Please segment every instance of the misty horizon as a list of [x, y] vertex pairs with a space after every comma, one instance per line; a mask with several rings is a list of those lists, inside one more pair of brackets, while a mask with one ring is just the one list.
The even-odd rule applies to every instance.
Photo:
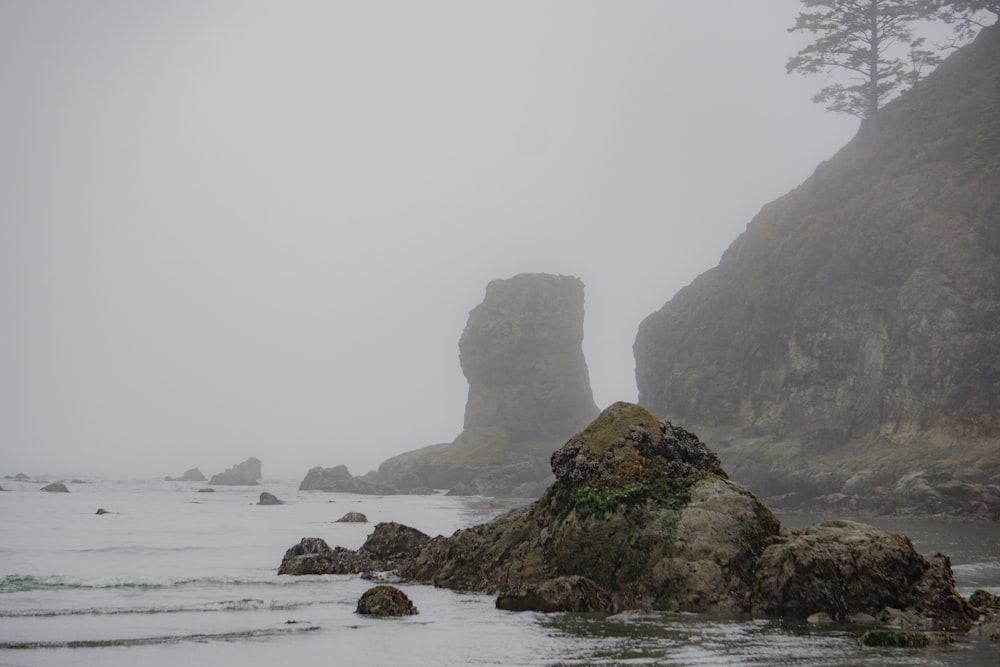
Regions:
[[0, 78], [10, 102], [0, 109], [4, 195], [0, 200], [0, 281], [3, 474], [172, 477], [196, 466], [208, 477], [252, 456], [262, 460], [264, 478], [300, 479], [310, 467], [341, 465], [361, 475], [393, 455], [453, 439], [461, 432], [468, 386], [458, 362], [458, 339], [490, 281], [529, 272], [575, 275], [585, 284], [584, 350], [597, 405], [636, 400], [632, 346], [639, 322], [717, 261], [762, 206], [796, 187], [855, 134], [858, 120], [828, 113], [810, 101], [815, 82], [785, 74], [785, 61], [805, 39], [789, 32], [799, 1], [717, 6], [647, 2], [334, 3], [332, 2], [10, 3], [0, 7]]

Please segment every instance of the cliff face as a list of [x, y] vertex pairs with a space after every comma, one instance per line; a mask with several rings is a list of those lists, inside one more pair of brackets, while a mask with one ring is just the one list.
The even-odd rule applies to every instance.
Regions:
[[598, 414], [589, 382], [589, 374], [583, 352], [584, 285], [577, 277], [542, 274], [521, 274], [505, 280], [496, 280], [487, 285], [485, 300], [470, 312], [468, 323], [460, 339], [460, 363], [470, 384], [463, 432], [452, 442], [412, 451], [383, 462], [378, 471], [378, 481], [401, 488], [447, 488], [463, 494], [537, 496], [551, 480], [548, 463], [550, 454]]
[[[930, 77], [881, 111], [877, 128], [867, 128], [796, 190], [764, 207], [719, 262], [641, 324], [634, 347], [639, 400], [653, 412], [701, 433], [719, 452], [731, 473], [767, 494], [795, 493], [797, 498], [844, 493], [844, 483], [855, 477], [855, 491], [889, 491], [904, 474], [926, 470], [929, 479], [983, 484], [1000, 473], [1000, 34], [995, 27], [983, 31], [976, 43], [953, 55]], [[857, 483], [860, 470], [869, 478]]]

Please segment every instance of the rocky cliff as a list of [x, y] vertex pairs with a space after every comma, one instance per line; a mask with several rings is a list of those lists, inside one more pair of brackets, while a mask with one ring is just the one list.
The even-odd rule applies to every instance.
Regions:
[[453, 442], [434, 445], [399, 455], [383, 462], [376, 474], [348, 481], [341, 475], [337, 485], [324, 484], [338, 476], [321, 468], [312, 470], [301, 488], [385, 493], [390, 491], [415, 492], [444, 488], [465, 495], [537, 497], [552, 479], [547, 462], [552, 452], [599, 413], [589, 384], [589, 374], [583, 352], [584, 284], [577, 277], [542, 274], [523, 274], [489, 283], [483, 302], [472, 310], [459, 343], [461, 369], [470, 383], [463, 431]]
[[1000, 505], [1000, 379], [1000, 32], [996, 26], [984, 30], [975, 43], [952, 55], [936, 72], [883, 110], [877, 120], [794, 191], [764, 207], [722, 257], [718, 266], [702, 275], [640, 325], [634, 347], [639, 401], [658, 415], [689, 425], [716, 448], [733, 477], [785, 504], [828, 503], [838, 508], [881, 512], [966, 513], [993, 519]]

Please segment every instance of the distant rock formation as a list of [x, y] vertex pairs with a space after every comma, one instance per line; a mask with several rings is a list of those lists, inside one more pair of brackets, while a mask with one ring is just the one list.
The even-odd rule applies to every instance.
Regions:
[[40, 489], [42, 491], [49, 492], [53, 492], [68, 493], [69, 490], [64, 483], [58, 482], [48, 484]]
[[367, 523], [368, 519], [365, 514], [358, 512], [348, 512], [341, 517], [342, 518], [336, 520], [337, 523]]
[[640, 325], [634, 346], [639, 402], [658, 415], [687, 424], [715, 447], [733, 476], [780, 507], [887, 514], [946, 514], [996, 520], [1000, 511], [1000, 241], [1000, 26], [985, 29], [974, 43], [954, 54], [935, 73], [880, 111], [878, 132], [864, 131], [797, 189], [764, 207], [722, 257], [718, 266], [699, 277]]
[[165, 477], [165, 481], [203, 482], [207, 479], [198, 468], [193, 468], [188, 470], [180, 477], [171, 477], [169, 476]]
[[262, 477], [262, 464], [260, 460], [251, 456], [247, 460], [228, 469], [224, 472], [212, 476], [209, 483], [213, 485], [257, 485]]
[[660, 420], [639, 406], [617, 402], [551, 456], [556, 480], [538, 501], [481, 525], [434, 538], [397, 523], [380, 523], [360, 549], [331, 548], [320, 538], [305, 538], [285, 552], [278, 574], [347, 574], [392, 572], [403, 578], [441, 587], [499, 594], [497, 603], [510, 609], [653, 609], [675, 611], [748, 611], [804, 617], [822, 612], [839, 621], [865, 613], [877, 623], [904, 616], [910, 627], [968, 629], [978, 612], [955, 592], [949, 562], [942, 556], [929, 561], [915, 551], [908, 540], [878, 529], [848, 522], [828, 523], [797, 533], [781, 532], [778, 520], [755, 495], [728, 480], [715, 455], [693, 434]]
[[275, 495], [268, 492], [262, 492], [259, 497], [258, 505], [263, 505], [267, 506], [280, 505], [284, 504], [284, 502], [277, 498]]
[[490, 282], [483, 302], [471, 311], [459, 344], [461, 369], [470, 383], [463, 432], [451, 443], [429, 446], [386, 460], [379, 468], [377, 478], [382, 485], [399, 488], [451, 489], [459, 485], [470, 495], [537, 497], [551, 480], [547, 462], [551, 453], [598, 414], [583, 353], [584, 285], [577, 277], [542, 274], [519, 274], [509, 279]]

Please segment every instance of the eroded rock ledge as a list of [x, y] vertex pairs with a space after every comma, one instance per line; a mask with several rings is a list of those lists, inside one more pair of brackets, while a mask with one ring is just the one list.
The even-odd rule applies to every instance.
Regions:
[[449, 588], [499, 594], [498, 604], [514, 609], [579, 610], [649, 609], [692, 612], [733, 611], [804, 616], [822, 612], [837, 620], [865, 614], [875, 623], [888, 623], [893, 617], [926, 628], [968, 628], [977, 612], [956, 593], [947, 557], [924, 558], [906, 538], [853, 522], [827, 522], [797, 533], [782, 532], [778, 519], [755, 495], [729, 480], [718, 459], [697, 437], [629, 403], [616, 403], [550, 457], [556, 480], [537, 501], [484, 524], [434, 538], [397, 523], [380, 523], [358, 551], [329, 546], [320, 538], [306, 538], [286, 552], [278, 574], [368, 574], [391, 572], [403, 579]]

